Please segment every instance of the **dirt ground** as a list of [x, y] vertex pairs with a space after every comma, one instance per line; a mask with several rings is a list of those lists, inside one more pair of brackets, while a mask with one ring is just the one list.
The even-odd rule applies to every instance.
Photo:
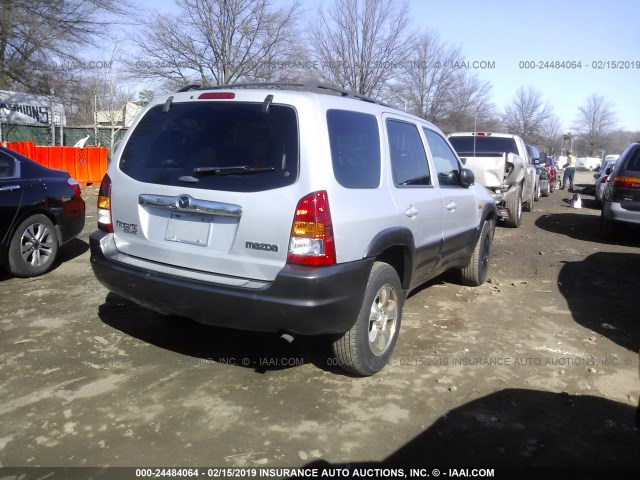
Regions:
[[[599, 237], [599, 213], [592, 196], [583, 194], [584, 209], [570, 209], [567, 192], [557, 191], [535, 203], [534, 213], [524, 213], [520, 229], [496, 228], [489, 282], [477, 288], [461, 286], [451, 273], [436, 279], [407, 299], [398, 346], [390, 364], [374, 378], [354, 378], [333, 367], [321, 339], [298, 338], [290, 345], [276, 336], [205, 327], [183, 319], [162, 317], [110, 294], [95, 280], [89, 263], [88, 236], [95, 228], [96, 187], [83, 189], [88, 208], [87, 225], [81, 237], [64, 248], [62, 262], [44, 278], [20, 279], [0, 274], [0, 467], [1, 478], [24, 467], [139, 466], [252, 468], [365, 465], [440, 468], [484, 468], [538, 467], [540, 476], [559, 468], [569, 477], [577, 472], [600, 472], [606, 478], [640, 476], [640, 434], [638, 429], [640, 322], [640, 229], [626, 229], [615, 242], [603, 243]], [[577, 172], [578, 190], [593, 183], [590, 172]]]

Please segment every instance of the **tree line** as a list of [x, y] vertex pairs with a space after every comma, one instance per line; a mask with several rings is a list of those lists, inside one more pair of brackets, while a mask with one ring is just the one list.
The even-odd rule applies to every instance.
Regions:
[[[436, 31], [414, 29], [406, 0], [333, 0], [330, 4], [306, 9], [296, 1], [277, 8], [271, 0], [179, 0], [171, 13], [149, 12], [142, 20], [128, 0], [3, 0], [0, 4], [0, 89], [49, 94], [52, 90], [64, 101], [69, 124], [91, 124], [96, 111], [119, 111], [128, 101], [148, 102], [154, 94], [174, 90], [188, 84], [214, 85], [270, 81], [299, 82], [312, 81], [329, 83], [379, 100], [435, 123], [446, 132], [488, 130], [516, 133], [548, 153], [561, 154], [563, 129], [550, 104], [534, 86], [521, 87], [501, 112], [492, 100], [492, 84], [459, 65], [466, 60], [460, 47], [443, 42]], [[601, 95], [594, 93], [578, 109], [570, 129], [577, 133], [573, 153], [590, 156], [619, 152], [640, 134], [618, 130], [613, 104]], [[87, 52], [101, 50], [108, 69], [65, 68], [70, 65], [84, 66]], [[116, 44], [112, 52], [103, 52], [101, 44]], [[142, 83], [147, 89], [134, 88]]]

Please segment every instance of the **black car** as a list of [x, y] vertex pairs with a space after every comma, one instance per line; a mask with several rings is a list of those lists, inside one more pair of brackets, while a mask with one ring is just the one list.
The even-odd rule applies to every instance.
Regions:
[[75, 238], [83, 230], [85, 219], [85, 204], [82, 198], [79, 183], [65, 171], [49, 169], [15, 152], [0, 146], [0, 264], [15, 276], [30, 277], [43, 274], [50, 270], [55, 262], [60, 246]]

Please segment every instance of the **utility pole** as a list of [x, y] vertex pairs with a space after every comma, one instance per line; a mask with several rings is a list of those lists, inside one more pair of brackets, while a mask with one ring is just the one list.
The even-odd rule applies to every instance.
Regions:
[[94, 95], [94, 146], [97, 146], [99, 142], [98, 141], [98, 122], [97, 101], [97, 95]]
[[56, 137], [55, 133], [54, 110], [54, 89], [50, 89], [50, 117], [51, 139], [51, 146], [55, 146], [55, 137]]

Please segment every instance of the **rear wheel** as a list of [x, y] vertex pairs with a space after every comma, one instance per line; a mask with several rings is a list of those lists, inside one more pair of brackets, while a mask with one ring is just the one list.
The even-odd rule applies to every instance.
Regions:
[[491, 245], [493, 237], [493, 226], [490, 221], [486, 221], [483, 226], [481, 233], [469, 263], [465, 268], [461, 269], [461, 279], [464, 284], [472, 286], [478, 286], [483, 284], [487, 280]]
[[38, 214], [25, 219], [17, 228], [11, 240], [8, 255], [8, 261], [9, 271], [14, 275], [20, 277], [31, 277], [41, 275], [50, 270], [56, 260], [59, 248], [55, 227], [50, 219], [44, 215]]
[[520, 226], [522, 214], [522, 193], [521, 186], [518, 186], [516, 190], [512, 196], [505, 202], [505, 206], [509, 209], [510, 214], [509, 218], [505, 220], [506, 225], [512, 228], [516, 228]]
[[338, 364], [345, 370], [363, 376], [370, 376], [381, 370], [387, 363], [391, 356], [396, 344], [400, 327], [402, 311], [405, 297], [397, 272], [394, 268], [384, 262], [375, 262], [367, 284], [362, 306], [355, 324], [351, 329], [333, 343], [333, 352]]
[[540, 182], [537, 182], [535, 189], [534, 200], [537, 201], [540, 199], [541, 195], [541, 189]]
[[544, 197], [548, 197], [550, 195], [551, 191], [550, 179], [545, 182], [545, 186], [544, 186], [541, 191], [541, 195]]
[[532, 193], [528, 200], [524, 203], [523, 207], [524, 211], [531, 212], [533, 212], [534, 208], [535, 194], [536, 196], [537, 187], [534, 186]]

